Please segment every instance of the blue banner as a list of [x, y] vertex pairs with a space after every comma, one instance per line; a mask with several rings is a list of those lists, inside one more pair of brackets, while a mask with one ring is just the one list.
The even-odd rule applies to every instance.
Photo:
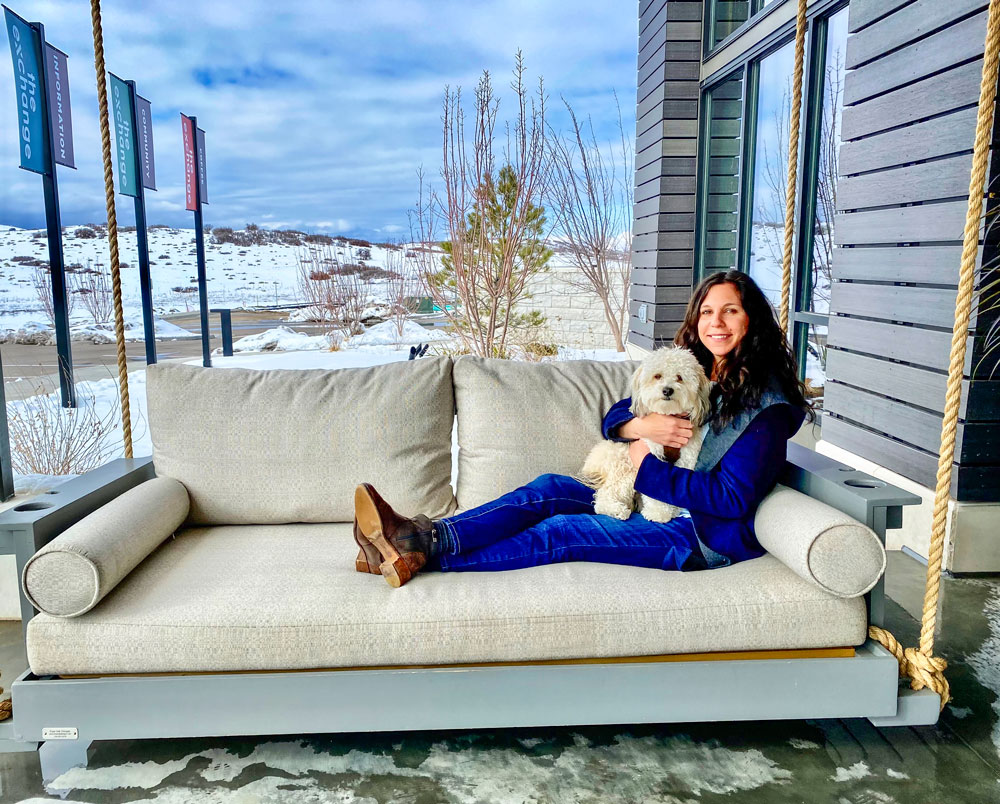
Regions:
[[119, 190], [121, 194], [134, 197], [138, 196], [136, 164], [136, 155], [137, 147], [133, 125], [132, 90], [128, 84], [113, 74], [109, 73], [111, 90], [110, 105], [110, 114], [115, 132], [116, 150], [116, 165], [118, 170]]
[[40, 54], [41, 53], [39, 32], [4, 5], [5, 26], [8, 33], [14, 69], [21, 167], [42, 174], [48, 174], [49, 155], [46, 150], [45, 117], [42, 101]]

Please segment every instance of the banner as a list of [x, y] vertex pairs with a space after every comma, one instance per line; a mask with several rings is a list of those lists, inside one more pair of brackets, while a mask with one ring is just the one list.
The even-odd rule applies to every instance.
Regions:
[[137, 136], [143, 187], [152, 190], [156, 190], [155, 179], [155, 170], [153, 146], [152, 119], [150, 102], [136, 94], [135, 99], [136, 106]]
[[20, 167], [42, 174], [48, 174], [49, 155], [46, 150], [45, 123], [39, 80], [41, 73], [39, 60], [40, 50], [40, 38], [38, 32], [4, 5], [4, 16], [14, 67], [18, 128], [20, 143]]
[[52, 146], [56, 163], [71, 168], [75, 169], [71, 112], [67, 62], [67, 55], [46, 42], [45, 46], [46, 72], [46, 95], [50, 125]]
[[110, 107], [112, 123], [115, 131], [116, 151], [116, 159], [119, 181], [119, 193], [134, 197], [138, 196], [135, 157], [136, 147], [132, 119], [131, 89], [126, 82], [114, 75], [109, 73], [111, 89]]
[[195, 153], [195, 136], [193, 122], [189, 117], [181, 114], [186, 194], [186, 209], [190, 211], [197, 211], [196, 183], [198, 180], [197, 175]]
[[206, 159], [205, 148], [205, 132], [199, 128], [197, 132], [198, 157], [199, 163], [198, 167], [200, 196], [201, 203], [208, 204], [207, 177]]

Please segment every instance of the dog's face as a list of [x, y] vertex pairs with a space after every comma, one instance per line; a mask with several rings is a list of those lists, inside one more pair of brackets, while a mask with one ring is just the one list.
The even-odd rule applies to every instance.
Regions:
[[693, 424], [700, 425], [707, 416], [709, 409], [709, 384], [703, 369], [692, 352], [680, 347], [673, 346], [657, 349], [644, 359], [632, 378], [632, 411], [638, 417], [652, 412], [670, 415], [688, 414]]

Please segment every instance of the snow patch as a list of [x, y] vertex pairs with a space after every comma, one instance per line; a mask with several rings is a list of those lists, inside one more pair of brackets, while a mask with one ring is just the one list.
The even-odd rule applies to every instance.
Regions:
[[794, 748], [800, 750], [816, 750], [822, 747], [820, 745], [812, 741], [794, 737], [789, 739], [789, 744]]
[[331, 341], [326, 335], [312, 336], [296, 331], [284, 326], [279, 326], [260, 333], [242, 338], [233, 343], [233, 352], [271, 352], [304, 351], [324, 349], [330, 349]]
[[363, 333], [353, 336], [345, 341], [344, 347], [410, 345], [429, 342], [451, 340], [450, 336], [441, 331], [426, 328], [408, 319], [404, 323], [402, 335], [394, 321], [386, 321], [372, 326]]
[[900, 780], [906, 780], [910, 779], [909, 775], [904, 772], [900, 772], [890, 768], [886, 768], [886, 773], [890, 778]]
[[836, 782], [846, 782], [860, 779], [871, 775], [869, 768], [865, 762], [861, 761], [847, 768], [838, 767], [834, 775], [829, 778]]
[[989, 634], [980, 649], [967, 660], [977, 680], [984, 686], [994, 692], [997, 697], [991, 705], [997, 716], [994, 722], [991, 736], [998, 754], [1000, 756], [1000, 590], [991, 589], [984, 608], [984, 613]]

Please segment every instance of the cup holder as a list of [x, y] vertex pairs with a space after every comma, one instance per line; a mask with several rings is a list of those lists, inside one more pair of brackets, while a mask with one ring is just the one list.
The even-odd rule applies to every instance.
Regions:
[[886, 487], [886, 483], [874, 478], [849, 478], [844, 481], [845, 485], [846, 485], [856, 488], [873, 489]]
[[54, 503], [44, 502], [31, 502], [16, 506], [12, 510], [20, 512], [27, 512], [43, 510], [54, 507]]

